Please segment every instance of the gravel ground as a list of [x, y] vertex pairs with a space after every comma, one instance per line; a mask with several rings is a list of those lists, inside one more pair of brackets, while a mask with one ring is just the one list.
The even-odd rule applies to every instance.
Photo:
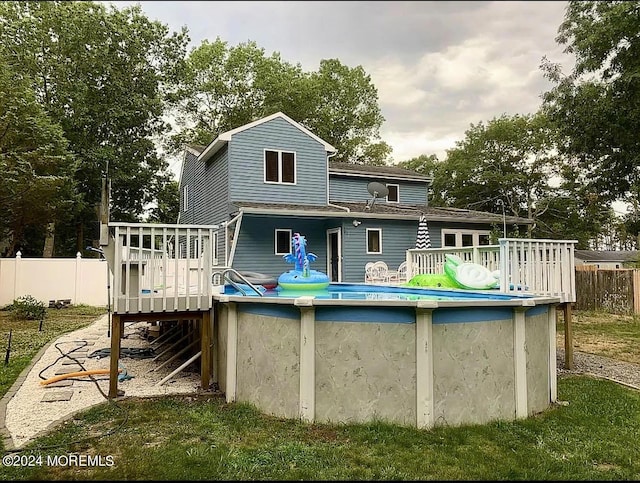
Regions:
[[[75, 379], [71, 386], [58, 387], [54, 384], [41, 385], [43, 378], [52, 378], [59, 369], [79, 366], [66, 366], [61, 363], [69, 358], [61, 357], [61, 351], [66, 352], [83, 345], [83, 341], [95, 343], [88, 347], [87, 356], [98, 350], [110, 347], [110, 340], [107, 336], [107, 316], [105, 315], [90, 326], [63, 336], [50, 346], [33, 366], [15, 394], [6, 404], [5, 425], [15, 448], [19, 448], [31, 439], [77, 412], [106, 401], [109, 386], [108, 375], [93, 375], [97, 383], [92, 382], [88, 376]], [[137, 359], [126, 357], [120, 357], [120, 365], [131, 378], [118, 383], [118, 390], [125, 390], [125, 396], [156, 396], [176, 394], [192, 394], [200, 391], [200, 378], [198, 372], [188, 372], [189, 368], [179, 373], [160, 387], [157, 383], [179, 366], [182, 362], [175, 361], [156, 371], [150, 371], [161, 363], [147, 359]], [[125, 336], [121, 344], [121, 348], [148, 348], [150, 343], [139, 335], [139, 329], [147, 325], [146, 323], [126, 324]], [[86, 357], [83, 370], [102, 369], [109, 369], [110, 357]], [[41, 400], [53, 393], [62, 393], [73, 390], [73, 396], [67, 401], [45, 402]], [[13, 446], [9, 442], [5, 440], [5, 446]], [[158, 353], [164, 350], [166, 346], [159, 349]], [[74, 357], [79, 358], [76, 350]], [[167, 355], [160, 360], [167, 360]]]
[[564, 348], [557, 348], [557, 372], [559, 375], [564, 374], [584, 374], [612, 380], [630, 387], [640, 390], [640, 365], [626, 362], [586, 353], [574, 351], [574, 367], [571, 371], [565, 367], [565, 353]]

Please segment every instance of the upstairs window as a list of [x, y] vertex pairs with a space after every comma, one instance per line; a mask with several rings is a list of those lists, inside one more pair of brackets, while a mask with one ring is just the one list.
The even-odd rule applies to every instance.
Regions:
[[399, 185], [397, 184], [387, 184], [386, 186], [388, 189], [387, 202], [394, 203], [399, 203]]
[[291, 152], [271, 150], [265, 150], [264, 164], [265, 178], [265, 182], [269, 183], [290, 184], [295, 184], [296, 180], [295, 171], [296, 171], [295, 160], [295, 153]]

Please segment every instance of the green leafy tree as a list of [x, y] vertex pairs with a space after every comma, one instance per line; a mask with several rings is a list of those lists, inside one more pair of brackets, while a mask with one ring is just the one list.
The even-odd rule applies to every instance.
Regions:
[[1, 2], [0, 7], [0, 50], [32, 80], [37, 99], [43, 106], [50, 118], [61, 126], [71, 150], [79, 161], [75, 176], [82, 199], [58, 220], [56, 240], [72, 240], [70, 244], [60, 247], [61, 251], [73, 254], [98, 237], [98, 220], [96, 208], [100, 201], [101, 178], [107, 176], [112, 180], [111, 217], [119, 221], [138, 221], [166, 182], [167, 162], [158, 155], [153, 139], [167, 131], [168, 126], [161, 118], [165, 111], [164, 94], [171, 91], [184, 60], [187, 38], [185, 30], [171, 33], [166, 25], [146, 19], [138, 5], [120, 10], [95, 2]]
[[[51, 120], [37, 101], [30, 79], [20, 74], [4, 59], [0, 58], [0, 235], [2, 256], [14, 256], [19, 249], [25, 255], [42, 255], [43, 246], [34, 244], [34, 238], [26, 239], [30, 230], [43, 234], [46, 226], [62, 212], [68, 209], [75, 199], [73, 177], [76, 164], [67, 147], [67, 143], [60, 126]], [[42, 236], [35, 240], [42, 241]]]
[[304, 73], [299, 63], [294, 65], [282, 60], [278, 52], [268, 56], [254, 41], [232, 46], [218, 38], [214, 42], [204, 41], [190, 52], [187, 58], [180, 85], [170, 97], [178, 132], [171, 137], [166, 149], [175, 154], [187, 143], [208, 144], [219, 134], [279, 111], [283, 112], [337, 148], [336, 161], [359, 163], [384, 164], [389, 158], [391, 147], [379, 139], [379, 129], [384, 119], [377, 104], [377, 91], [362, 67], [348, 68], [335, 59], [322, 61], [318, 72]]
[[441, 163], [434, 163], [434, 199], [439, 200], [446, 206], [501, 213], [503, 202], [507, 215], [531, 218], [536, 220], [548, 209], [549, 199], [553, 197], [553, 190], [548, 180], [558, 174], [557, 160], [552, 153], [553, 136], [543, 115], [528, 115], [502, 116], [485, 123], [481, 122], [470, 127], [465, 133], [465, 138], [457, 142], [455, 147], [447, 151], [447, 158]]
[[314, 108], [303, 120], [315, 134], [332, 144], [339, 151], [333, 160], [357, 164], [383, 165], [387, 163], [392, 150], [390, 146], [380, 139], [379, 130], [384, 120], [378, 105], [377, 90], [362, 67], [349, 68], [336, 59], [329, 59], [320, 61], [319, 71], [310, 74], [311, 89], [316, 95]]
[[570, 1], [556, 41], [566, 47], [565, 51], [576, 56], [575, 67], [570, 75], [564, 75], [559, 66], [545, 60], [542, 66], [548, 78], [557, 85], [544, 95], [544, 110], [563, 138], [557, 148], [582, 172], [587, 183], [609, 201], [623, 198], [639, 186], [640, 164], [640, 81], [640, 8], [639, 2], [617, 1]]
[[173, 223], [177, 223], [179, 212], [179, 183], [175, 180], [170, 180], [164, 183], [162, 188], [158, 193], [156, 199], [156, 204], [149, 211], [148, 221], [152, 222], [165, 223], [169, 224]]

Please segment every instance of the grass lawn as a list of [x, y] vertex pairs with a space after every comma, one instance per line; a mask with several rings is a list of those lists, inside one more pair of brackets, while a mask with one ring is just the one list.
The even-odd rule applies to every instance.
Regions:
[[[15, 318], [10, 310], [0, 310], [0, 346], [2, 350], [2, 362], [0, 366], [0, 397], [4, 395], [22, 371], [41, 348], [49, 342], [56, 339], [64, 333], [71, 332], [91, 324], [99, 317], [107, 313], [106, 308], [78, 305], [60, 309], [47, 309], [46, 316], [42, 322], [35, 320], [20, 320]], [[9, 333], [11, 333], [11, 342], [8, 365], [6, 362]]]
[[[17, 467], [0, 466], [0, 480], [96, 480], [100, 479], [135, 480], [450, 480], [640, 480], [640, 392], [609, 382], [582, 376], [559, 377], [558, 386], [559, 400], [567, 402], [526, 420], [451, 428], [441, 427], [428, 431], [400, 427], [379, 422], [361, 425], [308, 424], [264, 415], [246, 403], [227, 404], [222, 397], [212, 396], [129, 399], [116, 403], [107, 403], [84, 412], [30, 445], [30, 450], [15, 454], [34, 465]], [[640, 361], [640, 347], [633, 347], [632, 339], [640, 340], [640, 325], [637, 321], [597, 314], [576, 314], [574, 333], [577, 351], [592, 347], [585, 342], [600, 334], [612, 342], [598, 346], [598, 354], [613, 356], [623, 354]], [[85, 459], [84, 464], [63, 465], [73, 452]], [[0, 319], [0, 329], [5, 333], [4, 319]], [[564, 336], [559, 322], [559, 341]], [[87, 457], [92, 457], [93, 465], [88, 465]]]
[[[640, 317], [627, 315], [616, 315], [603, 312], [574, 312], [572, 316], [573, 332], [574, 339], [573, 344], [574, 350], [612, 358], [618, 360], [640, 364], [640, 350], [638, 346], [640, 341]], [[561, 314], [557, 326], [557, 346], [564, 349], [564, 322]]]

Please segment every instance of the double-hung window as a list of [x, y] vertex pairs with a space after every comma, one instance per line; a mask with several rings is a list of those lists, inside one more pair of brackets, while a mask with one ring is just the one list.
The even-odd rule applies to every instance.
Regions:
[[392, 203], [399, 203], [399, 185], [397, 184], [387, 184], [386, 186], [388, 190], [387, 201], [387, 202]]
[[382, 254], [382, 229], [376, 228], [366, 228], [366, 246], [367, 254]]
[[296, 159], [295, 152], [291, 152], [275, 150], [264, 150], [264, 179], [266, 183], [291, 184], [296, 184]]
[[285, 255], [291, 253], [291, 248], [292, 230], [288, 229], [275, 229], [275, 255]]

